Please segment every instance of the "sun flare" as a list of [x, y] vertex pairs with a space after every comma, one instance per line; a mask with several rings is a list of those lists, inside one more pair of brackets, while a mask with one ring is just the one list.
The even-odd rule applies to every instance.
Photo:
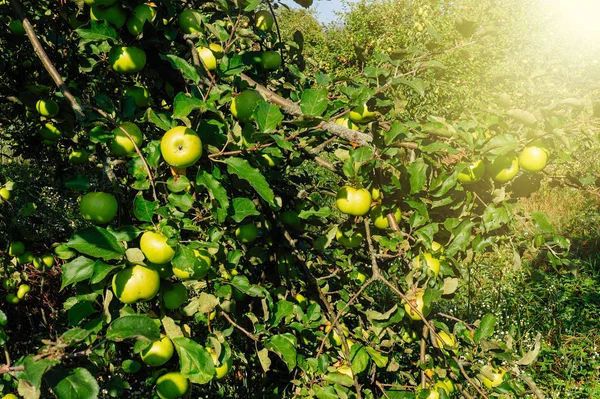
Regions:
[[551, 6], [552, 11], [554, 11], [558, 29], [563, 33], [573, 35], [592, 40], [600, 40], [600, 0], [548, 0]]

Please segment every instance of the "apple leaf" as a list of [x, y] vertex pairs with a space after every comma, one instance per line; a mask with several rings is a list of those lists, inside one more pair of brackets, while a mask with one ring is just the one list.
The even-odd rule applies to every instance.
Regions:
[[257, 216], [261, 214], [256, 210], [255, 205], [249, 198], [234, 198], [232, 202], [233, 204], [233, 212], [230, 216], [235, 222], [239, 223], [243, 221], [246, 217], [251, 216]]
[[255, 121], [257, 122], [260, 132], [265, 133], [272, 133], [277, 131], [277, 127], [282, 121], [284, 117], [278, 107], [267, 102], [260, 102], [254, 112]]
[[472, 230], [475, 225], [475, 223], [470, 220], [466, 219], [461, 222], [457, 227], [451, 230], [452, 232], [453, 239], [449, 246], [446, 249], [445, 254], [448, 256], [453, 256], [460, 251], [464, 251], [467, 247], [469, 245], [472, 234]]
[[136, 218], [141, 221], [147, 222], [151, 222], [155, 211], [158, 209], [159, 203], [158, 201], [148, 201], [144, 199], [142, 195], [137, 195], [134, 200], [134, 205], [133, 210]]
[[93, 399], [98, 397], [100, 390], [95, 377], [85, 368], [79, 368], [68, 370], [61, 368], [54, 368], [47, 373], [46, 377], [52, 390], [59, 399]]
[[242, 292], [250, 296], [255, 297], [264, 297], [264, 293], [260, 286], [250, 284], [250, 283], [247, 277], [242, 275], [236, 275], [231, 281], [232, 285]]
[[170, 193], [168, 197], [168, 201], [174, 206], [183, 212], [186, 212], [191, 209], [194, 203], [194, 200], [190, 193], [185, 192], [183, 193]]
[[411, 88], [415, 91], [421, 96], [425, 96], [425, 84], [423, 80], [419, 78], [410, 79], [402, 78], [396, 78], [392, 79], [392, 84], [396, 85], [397, 84], [402, 84], [407, 86]]
[[95, 261], [84, 256], [80, 256], [72, 261], [61, 266], [62, 272], [62, 282], [60, 290], [61, 290], [70, 285], [78, 282], [86, 280], [92, 277], [94, 271], [94, 267]]
[[176, 96], [174, 100], [173, 109], [173, 117], [181, 119], [188, 116], [192, 111], [205, 108], [205, 102], [198, 98], [191, 97], [180, 91]]
[[18, 393], [26, 399], [35, 399], [40, 398], [41, 393], [40, 389], [44, 373], [53, 366], [59, 363], [59, 360], [52, 360], [44, 359], [37, 361], [35, 360], [36, 356], [34, 355], [29, 355], [23, 360], [24, 371], [17, 373], [19, 383], [18, 388]]
[[125, 251], [118, 243], [113, 235], [109, 233], [106, 229], [95, 226], [84, 229], [74, 234], [72, 239], [66, 245], [76, 250], [81, 253], [97, 258], [101, 258], [105, 260], [110, 260], [117, 259], [123, 256]]
[[304, 115], [309, 116], [320, 116], [326, 110], [328, 105], [328, 101], [327, 97], [328, 93], [326, 89], [306, 89], [302, 94], [300, 107]]
[[481, 321], [479, 326], [475, 332], [474, 337], [474, 342], [479, 343], [481, 339], [484, 339], [492, 336], [493, 334], [496, 322], [496, 318], [494, 315], [488, 313], [488, 314], [484, 315]]
[[237, 75], [243, 72], [248, 66], [244, 64], [242, 56], [235, 54], [231, 56], [225, 56], [220, 60], [219, 64], [219, 68], [224, 75], [229, 76]]
[[278, 355], [287, 365], [290, 372], [296, 367], [296, 354], [297, 356], [296, 347], [297, 343], [296, 341], [296, 337], [289, 333], [271, 336], [265, 343], [265, 348], [269, 349]]
[[175, 346], [177, 352], [180, 360], [180, 372], [193, 383], [198, 384], [204, 384], [212, 380], [215, 374], [215, 367], [211, 356], [205, 348], [191, 339], [183, 337], [176, 337], [171, 340]]
[[178, 125], [177, 122], [172, 120], [169, 115], [165, 112], [155, 112], [149, 107], [144, 115], [144, 121], [152, 123], [161, 129], [166, 131]]
[[364, 346], [359, 344], [354, 344], [351, 349], [350, 357], [351, 367], [354, 374], [358, 374], [362, 372], [367, 368], [369, 364], [370, 358], [369, 354]]
[[111, 323], [107, 330], [106, 337], [107, 339], [118, 342], [127, 339], [134, 338], [153, 342], [158, 340], [160, 337], [160, 329], [156, 322], [152, 319], [144, 315], [127, 315], [120, 317]]
[[116, 31], [108, 22], [104, 21], [102, 23], [92, 20], [91, 19], [90, 29], [79, 28], [74, 31], [81, 37], [81, 44], [92, 42], [112, 41], [114, 42], [118, 41], [119, 37], [118, 33]]
[[195, 67], [189, 63], [184, 59], [179, 57], [172, 54], [167, 54], [165, 55], [161, 54], [160, 57], [162, 59], [170, 62], [173, 68], [179, 70], [182, 74], [184, 78], [192, 81], [197, 84], [200, 82], [200, 77]]
[[229, 208], [230, 204], [227, 191], [224, 189], [219, 180], [209, 173], [199, 168], [196, 178], [196, 184], [204, 186], [208, 189], [210, 196], [215, 199], [219, 204], [220, 208], [220, 212], [217, 212], [218, 220], [219, 222], [223, 222], [225, 220], [227, 213], [227, 209]]
[[414, 194], [422, 191], [425, 187], [427, 180], [427, 174], [428, 166], [420, 157], [418, 160], [412, 163], [407, 166], [407, 170], [410, 175], [410, 194]]
[[227, 169], [229, 173], [237, 175], [240, 178], [247, 181], [257, 192], [271, 207], [276, 208], [274, 192], [273, 192], [265, 178], [258, 169], [252, 167], [246, 159], [234, 157], [226, 158]]

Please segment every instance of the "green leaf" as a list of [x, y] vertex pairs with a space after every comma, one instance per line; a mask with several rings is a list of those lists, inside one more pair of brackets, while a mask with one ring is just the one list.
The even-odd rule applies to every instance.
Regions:
[[154, 320], [144, 315], [126, 315], [120, 317], [112, 322], [108, 328], [106, 334], [106, 338], [113, 341], [121, 341], [132, 338], [154, 342], [160, 338], [160, 329]]
[[62, 272], [62, 282], [60, 290], [62, 291], [64, 288], [72, 284], [89, 279], [91, 278], [94, 272], [95, 261], [84, 256], [80, 256], [72, 261], [61, 266]]
[[70, 189], [74, 191], [86, 191], [89, 189], [90, 185], [89, 179], [86, 177], [78, 174], [78, 175], [66, 181], [65, 182], [65, 186]]
[[231, 282], [232, 285], [242, 292], [250, 296], [255, 297], [264, 297], [263, 290], [259, 286], [250, 284], [250, 283], [247, 277], [243, 275], [234, 276]]
[[97, 226], [93, 226], [74, 234], [72, 239], [66, 245], [76, 250], [81, 253], [97, 258], [101, 258], [105, 260], [111, 260], [121, 258], [124, 254], [124, 249], [119, 245], [114, 236], [105, 229]]
[[392, 84], [396, 85], [398, 84], [402, 84], [407, 86], [411, 88], [417, 92], [420, 96], [424, 96], [425, 94], [425, 84], [423, 80], [419, 78], [409, 79], [411, 80], [404, 78], [396, 78], [392, 79]]
[[502, 205], [497, 208], [494, 204], [490, 204], [485, 210], [482, 216], [484, 227], [487, 232], [490, 232], [503, 226], [509, 222], [511, 214], [506, 206]]
[[172, 192], [176, 193], [181, 192], [185, 190], [190, 187], [190, 183], [189, 179], [185, 176], [177, 176], [173, 177], [172, 175], [167, 181], [167, 188]]
[[35, 355], [29, 355], [23, 360], [24, 371], [17, 374], [18, 380], [18, 393], [26, 399], [33, 398], [39, 398], [41, 394], [40, 389], [44, 373], [51, 367], [60, 362], [57, 360], [52, 360], [44, 359], [37, 361], [35, 359]]
[[502, 135], [497, 135], [491, 138], [485, 146], [481, 150], [481, 154], [488, 154], [492, 156], [498, 156], [503, 155], [514, 152], [518, 145], [518, 143], [515, 137], [509, 134], [500, 134]]
[[152, 222], [154, 212], [158, 209], [159, 205], [159, 201], [148, 201], [144, 199], [142, 195], [137, 195], [134, 200], [133, 212], [136, 218], [141, 221], [148, 222]]
[[119, 37], [118, 33], [116, 31], [108, 22], [104, 21], [101, 23], [96, 21], [90, 20], [90, 29], [79, 28], [74, 31], [82, 38], [82, 43], [107, 41], [116, 42], [118, 41]]
[[255, 204], [249, 199], [247, 198], [234, 198], [232, 202], [233, 206], [233, 213], [230, 217], [237, 223], [242, 222], [246, 217], [251, 216], [256, 216], [261, 214], [256, 210]]
[[357, 374], [363, 372], [367, 368], [369, 364], [370, 358], [369, 354], [364, 346], [359, 344], [354, 344], [351, 349], [350, 357], [352, 373]]
[[494, 315], [487, 313], [489, 314], [484, 315], [481, 321], [479, 326], [475, 332], [474, 337], [474, 342], [479, 343], [481, 339], [485, 339], [493, 335], [496, 321], [496, 317]]
[[470, 242], [470, 239], [472, 235], [472, 230], [474, 223], [468, 219], [462, 221], [456, 228], [452, 230], [452, 234], [454, 238], [450, 244], [445, 251], [445, 255], [449, 256], [453, 256], [460, 251], [465, 251], [465, 250]]
[[296, 341], [296, 337], [289, 333], [285, 333], [287, 334], [276, 335], [269, 338], [265, 343], [265, 347], [270, 350], [277, 354], [287, 365], [290, 372], [296, 367], [296, 354], [297, 356], [296, 347], [297, 343]]
[[179, 70], [184, 78], [192, 81], [196, 84], [200, 82], [200, 76], [198, 72], [194, 66], [189, 63], [184, 59], [176, 56], [172, 54], [167, 54], [165, 55], [161, 54], [160, 58], [164, 60], [169, 61], [173, 68]]
[[180, 372], [190, 380], [190, 382], [197, 384], [204, 384], [212, 380], [215, 373], [214, 363], [210, 354], [205, 348], [196, 342], [188, 338], [182, 337], [176, 337], [172, 339], [180, 359]]
[[274, 200], [274, 194], [265, 178], [258, 169], [252, 167], [246, 159], [234, 157], [226, 158], [227, 169], [230, 174], [235, 174], [240, 178], [247, 181], [269, 205], [274, 208], [276, 207]]
[[258, 125], [260, 132], [266, 134], [271, 133], [277, 131], [277, 128], [284, 118], [278, 107], [274, 105], [267, 102], [260, 102], [254, 112], [254, 118]]
[[196, 184], [201, 185], [207, 188], [211, 197], [215, 199], [219, 204], [220, 208], [223, 212], [222, 221], [219, 217], [219, 222], [224, 222], [228, 209], [230, 205], [227, 191], [224, 189], [219, 180], [218, 180], [206, 171], [199, 169], [196, 178]]
[[302, 94], [300, 106], [303, 114], [307, 116], [313, 116], [317, 117], [324, 113], [327, 109], [328, 103], [327, 95], [328, 95], [327, 89], [306, 89]]
[[412, 163], [407, 166], [407, 170], [410, 175], [410, 194], [414, 194], [419, 192], [423, 190], [426, 184], [427, 180], [427, 174], [428, 164], [424, 163], [423, 159], [419, 158], [418, 160]]
[[315, 394], [318, 399], [339, 399], [339, 396], [335, 390], [333, 386], [315, 386], [313, 390], [314, 390]]
[[277, 302], [276, 307], [275, 318], [272, 324], [272, 327], [276, 327], [281, 321], [283, 319], [293, 314], [294, 310], [294, 304], [286, 300], [281, 300]]
[[312, 208], [308, 210], [303, 210], [298, 214], [299, 218], [303, 219], [307, 219], [311, 217], [324, 218], [325, 218], [329, 217], [332, 213], [331, 209], [328, 207], [323, 207], [319, 209]]
[[136, 361], [129, 359], [127, 359], [122, 362], [121, 366], [124, 372], [127, 373], [134, 373], [138, 372], [141, 368], [142, 367], [140, 363]]
[[551, 233], [554, 231], [551, 220], [542, 212], [532, 212], [531, 217], [534, 227], [542, 233]]
[[194, 201], [193, 197], [189, 193], [185, 192], [183, 193], [170, 193], [168, 197], [168, 201], [174, 206], [183, 212], [187, 212], [193, 207]]
[[230, 76], [237, 75], [243, 72], [243, 71], [249, 67], [243, 63], [243, 58], [238, 54], [234, 54], [232, 57], [228, 56], [224, 56], [219, 63], [219, 68], [221, 72], [225, 75]]
[[527, 111], [519, 109], [512, 109], [507, 112], [507, 116], [522, 124], [530, 127], [534, 127], [537, 123], [537, 118], [531, 113]]
[[110, 265], [98, 259], [93, 266], [93, 275], [90, 281], [91, 284], [96, 284], [102, 282], [106, 277], [113, 270], [122, 268], [122, 265]]
[[152, 123], [158, 127], [162, 130], [167, 131], [173, 127], [177, 126], [177, 122], [172, 120], [168, 114], [164, 111], [156, 112], [149, 107], [144, 115], [144, 121]]
[[96, 399], [100, 392], [98, 384], [94, 376], [85, 368], [77, 368], [75, 369], [66, 371], [64, 377], [51, 387], [53, 391], [59, 399]]
[[388, 357], [379, 352], [373, 348], [369, 347], [366, 347], [366, 350], [371, 358], [373, 360], [377, 367], [381, 368], [386, 367], [388, 361]]
[[199, 109], [201, 110], [205, 108], [205, 102], [198, 98], [191, 97], [181, 92], [176, 95], [174, 100], [173, 107], [173, 118], [182, 118], [186, 117], [193, 111]]

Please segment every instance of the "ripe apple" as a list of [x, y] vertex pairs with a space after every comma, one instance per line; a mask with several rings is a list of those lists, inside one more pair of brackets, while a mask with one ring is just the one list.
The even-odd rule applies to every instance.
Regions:
[[185, 168], [194, 165], [200, 158], [202, 154], [202, 144], [201, 140], [195, 131], [184, 126], [178, 126], [167, 131], [162, 137], [160, 145], [161, 153], [165, 161], [171, 166], [178, 168]]
[[146, 22], [153, 23], [156, 18], [157, 14], [156, 9], [150, 4], [140, 4], [133, 9], [133, 12], [126, 25], [128, 30], [132, 35], [136, 36], [140, 34], [143, 30]]
[[115, 274], [112, 281], [112, 288], [115, 295], [122, 303], [129, 304], [135, 303], [141, 301], [148, 301], [155, 297], [159, 290], [160, 286], [160, 278], [157, 271], [139, 265], [134, 265], [126, 268]]
[[252, 223], [248, 223], [250, 224], [245, 224], [238, 227], [235, 231], [235, 237], [243, 243], [249, 243], [255, 241], [258, 236], [258, 230], [256, 225]]
[[276, 51], [264, 51], [261, 56], [261, 66], [266, 70], [276, 70], [280, 68], [282, 63], [282, 59], [280, 54]]
[[369, 212], [372, 200], [371, 195], [367, 189], [358, 189], [348, 186], [344, 186], [337, 192], [336, 199], [336, 204], [339, 210], [343, 213], [356, 216], [361, 216], [366, 214]]
[[84, 0], [85, 3], [90, 6], [109, 6], [115, 3], [117, 1], [115, 0]]
[[434, 390], [443, 389], [449, 397], [454, 393], [455, 389], [455, 388], [454, 384], [452, 380], [448, 378], [445, 379], [436, 381], [434, 385]]
[[261, 31], [266, 32], [271, 30], [274, 23], [274, 18], [272, 14], [268, 11], [264, 10], [261, 10], [255, 13], [255, 27]]
[[[430, 307], [426, 307], [423, 298], [425, 291], [424, 289], [417, 289], [412, 295], [408, 296], [408, 299], [425, 318], [430, 313]], [[421, 316], [412, 310], [408, 303], [405, 303], [405, 311], [408, 316], [413, 320], [421, 320]]]
[[186, 287], [181, 283], [174, 283], [170, 288], [164, 291], [162, 295], [165, 308], [171, 310], [177, 309], [187, 302], [188, 298], [188, 292]]
[[149, 105], [149, 91], [145, 87], [135, 86], [129, 86], [123, 90], [124, 97], [132, 97], [136, 105], [140, 107], [147, 106]]
[[430, 253], [424, 253], [423, 256], [427, 265], [428, 269], [428, 273], [436, 277], [438, 276], [440, 268], [440, 260], [436, 258]]
[[160, 339], [154, 342], [148, 347], [141, 352], [141, 358], [143, 362], [147, 365], [151, 367], [156, 367], [161, 366], [171, 359], [174, 352], [174, 348], [172, 343], [168, 336], [162, 335]]
[[156, 392], [160, 399], [176, 399], [182, 397], [187, 392], [189, 385], [188, 379], [179, 372], [170, 372], [163, 375], [157, 379], [156, 384]]
[[498, 182], [503, 183], [507, 182], [514, 178], [518, 174], [519, 170], [519, 161], [517, 157], [512, 155], [505, 155], [497, 158], [492, 164], [489, 169], [489, 171], [493, 179]]
[[212, 52], [214, 56], [218, 59], [222, 58], [224, 54], [224, 50], [222, 46], [220, 44], [216, 43], [210, 43], [209, 46], [209, 48]]
[[348, 231], [342, 231], [339, 227], [336, 233], [336, 238], [340, 244], [347, 248], [355, 248], [359, 246], [363, 240], [363, 236], [361, 232], [356, 232], [352, 234]]
[[199, 56], [206, 67], [209, 71], [213, 71], [217, 69], [217, 60], [211, 49], [207, 47], [200, 46], [197, 48], [198, 54]]
[[50, 268], [54, 265], [55, 261], [53, 255], [51, 254], [45, 254], [37, 258], [36, 256], [33, 260], [34, 267], [36, 268], [36, 269], [41, 271], [46, 268]]
[[80, 202], [80, 212], [83, 218], [86, 220], [101, 224], [105, 224], [111, 222], [117, 214], [118, 208], [117, 200], [110, 194], [102, 192], [91, 192], [83, 196]]
[[375, 118], [376, 114], [375, 112], [369, 110], [366, 104], [362, 104], [352, 109], [350, 113], [349, 112], [349, 117], [352, 122], [359, 123], [367, 123], [371, 121]]
[[247, 122], [253, 119], [253, 113], [255, 109], [263, 98], [256, 90], [249, 89], [244, 91], [234, 98], [231, 103], [230, 110], [233, 116], [239, 120], [245, 122]]
[[48, 117], [53, 117], [57, 115], [59, 111], [59, 107], [56, 101], [49, 99], [47, 100], [41, 99], [36, 102], [36, 109], [40, 115]]
[[[506, 374], [506, 370], [500, 368], [495, 369], [488, 370], [489, 376], [482, 376], [482, 382], [487, 388], [491, 390], [498, 386], [502, 384], [504, 379], [504, 375]], [[485, 366], [488, 367], [490, 366]]]
[[114, 71], [121, 73], [133, 73], [138, 72], [143, 69], [146, 63], [146, 55], [143, 49], [132, 46], [127, 47], [125, 46], [114, 46], [109, 53], [109, 63]]
[[192, 267], [192, 271], [191, 272], [185, 269], [181, 269], [174, 267], [172, 269], [174, 275], [179, 278], [183, 280], [194, 279], [200, 279], [205, 277], [209, 270], [212, 265], [212, 258], [209, 252], [203, 249], [195, 250], [194, 251], [197, 261]]
[[10, 189], [9, 191], [6, 187], [2, 187], [0, 190], [0, 197], [5, 200], [8, 201], [10, 200], [11, 196]]
[[17, 396], [11, 393], [8, 394], [2, 397], [2, 399], [20, 399]]
[[536, 146], [529, 146], [524, 148], [519, 156], [519, 164], [522, 169], [527, 171], [534, 172], [540, 171], [544, 169], [547, 163], [548, 155], [547, 151], [544, 148]]
[[56, 142], [60, 139], [61, 135], [61, 131], [51, 123], [46, 123], [39, 131], [41, 138], [48, 142]]
[[22, 299], [30, 292], [31, 288], [28, 284], [21, 284], [18, 288], [17, 292], [16, 294], [19, 299]]
[[125, 23], [127, 19], [127, 15], [125, 11], [120, 4], [116, 4], [107, 7], [101, 6], [92, 6], [90, 9], [90, 19], [95, 21], [104, 20], [118, 28], [121, 28]]
[[124, 129], [133, 139], [133, 140], [138, 147], [143, 143], [143, 134], [137, 125], [131, 122], [124, 122], [118, 127], [112, 130], [114, 137], [109, 140], [108, 145], [111, 151], [114, 155], [123, 157], [132, 155], [136, 153], [134, 145], [132, 142], [121, 129]]
[[140, 248], [148, 261], [157, 264], [164, 264], [171, 261], [175, 254], [175, 250], [167, 244], [167, 237], [158, 232], [146, 231], [142, 236], [140, 240]]
[[455, 336], [444, 331], [441, 331], [436, 334], [440, 337], [436, 337], [436, 343], [437, 347], [443, 350], [447, 348], [452, 350], [453, 352], [457, 353], [457, 341]]
[[26, 35], [26, 32], [20, 20], [12, 20], [8, 25], [9, 29], [13, 34], [21, 36]]
[[89, 153], [84, 149], [76, 149], [71, 151], [69, 155], [69, 160], [71, 163], [76, 165], [88, 163], [89, 161]]
[[[389, 222], [387, 218], [387, 210], [385, 213], [381, 205], [377, 205], [371, 209], [370, 213], [370, 217], [373, 223], [377, 228], [382, 229], [389, 229]], [[395, 222], [399, 222], [401, 217], [401, 211], [398, 207], [394, 213]]]
[[19, 241], [13, 241], [9, 246], [9, 255], [12, 256], [17, 256], [22, 255], [25, 251], [25, 246], [23, 242]]
[[380, 200], [381, 196], [381, 194], [380, 189], [374, 187], [371, 189], [371, 193], [372, 201], [376, 201]]
[[185, 9], [179, 16], [178, 22], [180, 27], [184, 33], [188, 34], [197, 33], [203, 33], [202, 24], [202, 14], [198, 11], [189, 9]]
[[478, 160], [465, 167], [458, 175], [458, 181], [464, 184], [468, 184], [473, 183], [478, 181], [482, 178], [485, 173], [485, 165], [482, 160]]
[[233, 360], [231, 356], [227, 359], [227, 361], [223, 363], [216, 354], [213, 348], [207, 347], [206, 349], [210, 354], [212, 359], [215, 366], [215, 373], [216, 371], [215, 378], [220, 379], [227, 375], [232, 366]]
[[340, 117], [335, 120], [335, 123], [345, 127], [349, 129], [356, 130], [356, 131], [359, 130], [359, 126], [355, 124], [349, 119], [345, 117]]

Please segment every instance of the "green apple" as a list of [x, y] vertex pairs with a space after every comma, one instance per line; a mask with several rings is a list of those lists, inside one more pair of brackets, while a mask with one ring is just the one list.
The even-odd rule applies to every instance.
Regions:
[[231, 368], [233, 361], [232, 357], [228, 357], [227, 361], [223, 362], [219, 358], [213, 348], [206, 348], [210, 355], [213, 361], [215, 368], [215, 378], [220, 379], [226, 376]]
[[195, 131], [184, 126], [177, 126], [167, 131], [163, 136], [161, 140], [160, 147], [161, 153], [166, 163], [176, 168], [186, 168], [195, 164], [200, 158], [202, 154], [202, 142]]
[[217, 69], [217, 60], [211, 49], [207, 47], [200, 46], [197, 48], [198, 54], [199, 56], [206, 67], [209, 71], [213, 71]]
[[30, 292], [31, 288], [28, 284], [21, 284], [18, 288], [17, 292], [16, 294], [19, 299], [22, 299]]
[[148, 347], [141, 352], [141, 358], [143, 362], [147, 365], [151, 367], [156, 367], [161, 366], [170, 360], [174, 353], [174, 347], [169, 337], [162, 335], [160, 339], [154, 342]]
[[245, 224], [238, 227], [235, 231], [235, 237], [243, 243], [249, 243], [255, 241], [258, 236], [258, 230], [256, 225], [252, 223], [248, 224]]
[[544, 169], [547, 163], [548, 155], [547, 151], [541, 147], [532, 145], [524, 148], [519, 156], [519, 164], [522, 169], [527, 171], [534, 172], [540, 171]]
[[381, 197], [381, 194], [380, 189], [373, 187], [371, 190], [371, 194], [373, 202], [374, 201], [379, 201]]
[[274, 18], [272, 14], [268, 11], [264, 10], [261, 10], [255, 13], [255, 27], [261, 31], [266, 32], [271, 30], [274, 23]]
[[46, 123], [39, 131], [41, 138], [48, 142], [57, 142], [60, 138], [62, 134], [60, 130], [52, 124], [50, 123]]
[[105, 224], [111, 222], [117, 214], [118, 210], [118, 204], [116, 198], [110, 194], [102, 192], [91, 192], [83, 196], [79, 204], [82, 217], [86, 220], [101, 224]]
[[455, 336], [444, 331], [438, 331], [436, 339], [436, 346], [440, 349], [445, 350], [446, 348], [452, 350], [456, 355], [458, 352], [457, 345], [457, 341]]
[[143, 32], [144, 26], [145, 26], [145, 22], [134, 16], [132, 16], [127, 20], [126, 25], [126, 27], [130, 34], [134, 36], [136, 36]]
[[89, 153], [84, 149], [73, 149], [69, 155], [69, 160], [71, 163], [76, 165], [85, 164], [89, 162]]
[[116, 4], [107, 7], [101, 6], [92, 6], [90, 9], [90, 19], [95, 21], [104, 20], [118, 28], [121, 28], [125, 23], [127, 19], [127, 15], [125, 11], [120, 4]]
[[54, 258], [52, 254], [44, 254], [43, 256], [37, 257], [34, 258], [33, 263], [35, 268], [40, 271], [46, 268], [50, 268], [54, 265], [55, 261]]
[[8, 201], [11, 199], [11, 192], [6, 187], [2, 187], [1, 189], [0, 187], [0, 197], [5, 200]]
[[170, 372], [163, 375], [157, 379], [156, 384], [156, 392], [160, 399], [176, 399], [182, 397], [187, 392], [189, 385], [188, 379], [179, 372]]
[[244, 91], [234, 98], [231, 103], [230, 110], [233, 116], [239, 120], [245, 122], [247, 122], [253, 119], [253, 114], [255, 109], [263, 98], [256, 90], [249, 89]]
[[194, 253], [196, 257], [196, 262], [192, 265], [186, 265], [189, 266], [185, 269], [182, 269], [175, 267], [172, 268], [173, 274], [177, 277], [183, 280], [194, 279], [200, 279], [205, 277], [209, 270], [212, 265], [212, 259], [211, 255], [207, 251], [203, 249], [197, 250], [195, 248]]
[[366, 104], [363, 104], [352, 109], [349, 115], [350, 121], [361, 124], [363, 123], [367, 123], [371, 121], [375, 118], [376, 114], [375, 112], [369, 110]]
[[17, 396], [11, 393], [8, 394], [2, 397], [2, 399], [20, 399]]
[[186, 287], [181, 283], [174, 283], [170, 288], [164, 291], [162, 295], [165, 308], [171, 310], [177, 309], [187, 302], [188, 298], [188, 293]]
[[354, 124], [349, 118], [344, 117], [340, 117], [335, 120], [335, 123], [340, 125], [349, 129], [356, 130], [356, 131], [360, 129], [359, 128], [358, 125]]
[[282, 59], [280, 54], [276, 51], [264, 51], [261, 56], [261, 66], [266, 70], [276, 70], [280, 68], [282, 64]]
[[484, 366], [487, 368], [492, 370], [487, 370], [487, 376], [482, 376], [482, 382], [487, 388], [491, 390], [500, 385], [501, 385], [504, 379], [504, 375], [506, 374], [506, 370], [502, 369], [503, 368], [492, 369], [488, 366]]
[[[407, 298], [410, 302], [423, 316], [427, 317], [430, 311], [430, 307], [426, 306], [423, 299], [425, 293], [425, 289], [417, 289], [414, 293]], [[408, 316], [413, 320], [421, 320], [421, 316], [413, 311], [412, 307], [407, 303], [405, 303], [405, 311]]]
[[477, 160], [464, 168], [458, 175], [458, 181], [464, 184], [474, 183], [478, 181], [482, 178], [485, 173], [486, 168], [482, 160]]
[[494, 180], [497, 182], [503, 183], [507, 182], [511, 180], [518, 174], [519, 170], [519, 160], [516, 156], [510, 155], [501, 156], [496, 159], [489, 168], [489, 172]]
[[[374, 225], [379, 229], [389, 229], [389, 222], [387, 218], [387, 211], [384, 212], [384, 210], [381, 205], [377, 205], [371, 209], [370, 213], [370, 217]], [[394, 212], [394, 217], [397, 223], [401, 218], [401, 211], [398, 207]]]
[[133, 16], [142, 21], [152, 23], [156, 20], [157, 14], [156, 6], [153, 5], [153, 3], [148, 3], [142, 4], [136, 6], [133, 10]]
[[130, 304], [142, 301], [148, 301], [155, 297], [159, 290], [160, 286], [160, 278], [158, 274], [155, 270], [139, 265], [134, 265], [126, 268], [115, 274], [112, 281], [112, 288], [115, 295], [122, 303]]
[[145, 87], [135, 86], [129, 86], [124, 89], [123, 92], [124, 97], [132, 97], [136, 105], [140, 107], [149, 106], [149, 91]]
[[114, 71], [121, 73], [133, 73], [138, 72], [143, 69], [146, 63], [146, 55], [143, 49], [132, 46], [128, 47], [124, 46], [113, 46], [109, 53], [109, 63]]
[[108, 145], [112, 153], [117, 156], [123, 157], [130, 156], [136, 153], [134, 145], [131, 140], [123, 131], [123, 128], [133, 139], [133, 141], [139, 148], [143, 141], [143, 134], [137, 125], [131, 122], [123, 122], [119, 127], [115, 128], [112, 132], [114, 136], [109, 140]]
[[202, 22], [202, 14], [198, 11], [189, 9], [185, 9], [179, 16], [178, 22], [180, 27], [184, 33], [188, 34], [197, 33], [203, 33]]
[[59, 111], [59, 107], [56, 101], [49, 99], [47, 100], [41, 99], [36, 102], [36, 109], [40, 115], [48, 117], [53, 117], [57, 115]]
[[19, 241], [15, 241], [11, 243], [9, 247], [9, 255], [12, 256], [17, 256], [22, 255], [25, 251], [25, 245], [23, 242]]
[[17, 257], [17, 261], [19, 265], [21, 265], [31, 263], [33, 262], [34, 257], [31, 251], [25, 251], [24, 253], [18, 256]]
[[215, 43], [211, 43], [210, 42], [209, 47], [215, 57], [218, 59], [222, 58], [224, 54], [224, 50], [222, 46], [219, 44]]
[[339, 210], [343, 213], [356, 216], [361, 216], [367, 214], [370, 209], [372, 200], [371, 195], [367, 189], [358, 189], [348, 186], [344, 186], [337, 192], [336, 199], [336, 204]]
[[160, 233], [150, 231], [146, 231], [142, 236], [140, 240], [140, 248], [148, 261], [157, 264], [164, 264], [170, 262], [175, 254], [175, 250], [167, 244], [168, 238]]
[[12, 304], [16, 304], [20, 302], [20, 300], [15, 294], [11, 293], [10, 293], [6, 295], [6, 300], [7, 302]]

